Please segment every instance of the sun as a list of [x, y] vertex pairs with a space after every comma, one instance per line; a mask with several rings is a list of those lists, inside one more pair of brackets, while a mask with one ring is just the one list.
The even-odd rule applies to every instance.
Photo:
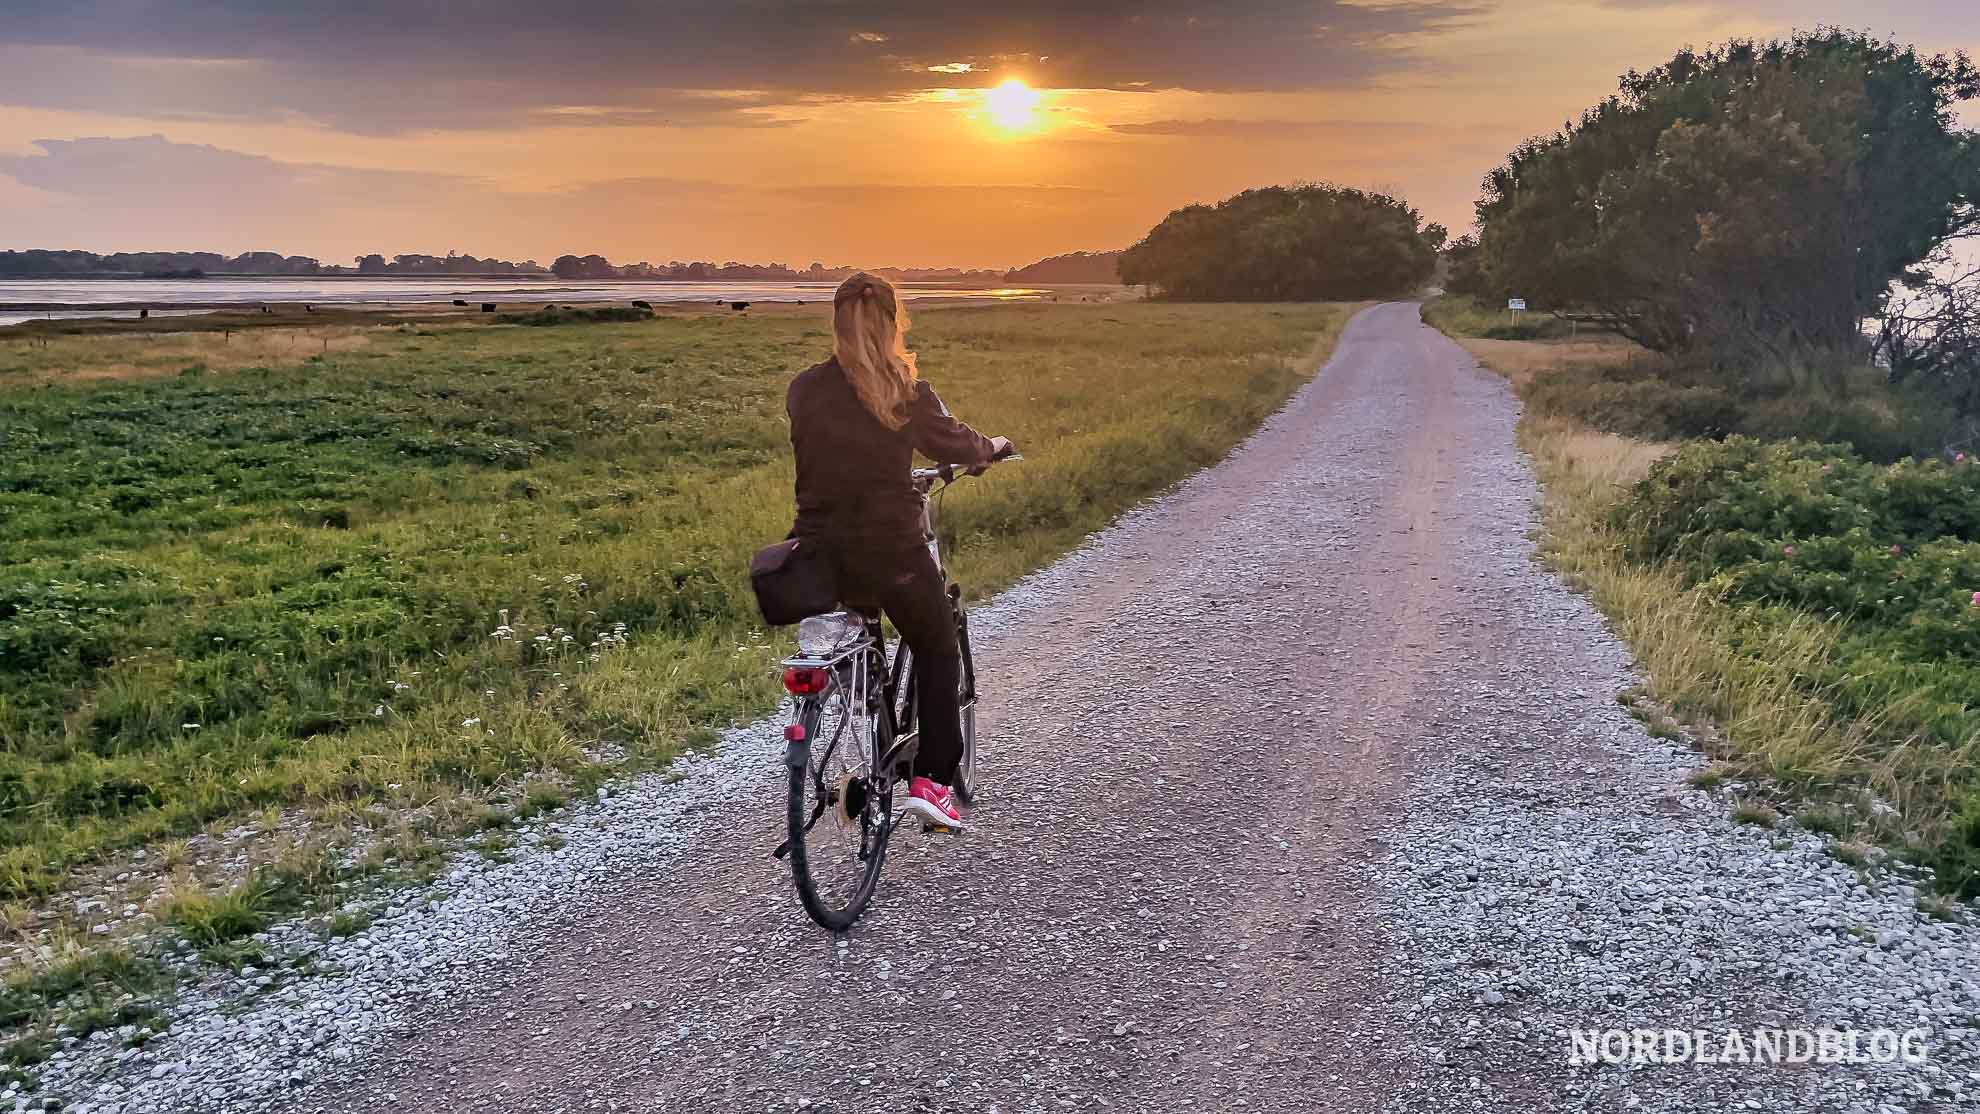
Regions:
[[984, 92], [984, 100], [991, 119], [998, 127], [1012, 131], [1026, 130], [1036, 126], [1036, 111], [1042, 99], [1041, 94], [1027, 86], [1022, 80], [1011, 78]]

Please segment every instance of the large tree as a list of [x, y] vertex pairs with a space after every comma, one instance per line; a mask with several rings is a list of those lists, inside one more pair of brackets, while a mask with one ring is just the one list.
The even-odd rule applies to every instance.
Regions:
[[1683, 51], [1664, 67], [1624, 77], [1620, 91], [1553, 136], [1527, 142], [1487, 178], [1478, 213], [1484, 280], [1493, 290], [1552, 308], [1590, 310], [1644, 345], [1664, 351], [1709, 342], [1720, 353], [1781, 356], [1861, 346], [1863, 321], [1879, 312], [1893, 285], [1948, 240], [1975, 226], [1980, 192], [1980, 143], [1956, 125], [1956, 105], [1980, 95], [1980, 74], [1963, 55], [1931, 56], [1860, 33], [1828, 29], [1780, 41], [1738, 41], [1703, 52]]
[[1150, 285], [1166, 297], [1194, 300], [1285, 300], [1352, 299], [1407, 294], [1431, 276], [1445, 233], [1440, 225], [1423, 226], [1420, 215], [1400, 199], [1325, 184], [1252, 189], [1211, 206], [1194, 204], [1173, 212], [1119, 258], [1120, 279], [1130, 285]]

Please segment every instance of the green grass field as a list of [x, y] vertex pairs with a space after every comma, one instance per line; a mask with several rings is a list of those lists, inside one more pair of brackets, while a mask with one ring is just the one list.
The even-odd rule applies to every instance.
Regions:
[[[106, 852], [276, 807], [359, 822], [416, 809], [430, 819], [475, 811], [493, 786], [519, 799], [530, 782], [596, 778], [601, 754], [648, 765], [774, 705], [779, 635], [759, 629], [743, 573], [748, 554], [788, 528], [790, 471], [781, 396], [787, 378], [828, 351], [823, 313], [783, 312], [544, 327], [379, 328], [241, 338], [95, 335], [0, 343], [0, 897], [42, 894]], [[1220, 457], [1302, 383], [1349, 314], [1343, 306], [1128, 306], [931, 308], [913, 334], [925, 373], [964, 419], [1017, 441], [1027, 460], [957, 490], [946, 506], [956, 572], [978, 592], [1009, 584], [1143, 498]]]

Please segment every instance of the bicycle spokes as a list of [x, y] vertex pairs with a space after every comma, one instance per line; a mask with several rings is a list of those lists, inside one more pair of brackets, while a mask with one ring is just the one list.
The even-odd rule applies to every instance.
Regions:
[[892, 783], [876, 766], [876, 756], [885, 753], [892, 728], [870, 656], [880, 652], [876, 642], [866, 647], [835, 664], [831, 687], [821, 696], [800, 704], [798, 736], [809, 741], [804, 762], [790, 770], [789, 847], [798, 891], [809, 913], [828, 928], [848, 927], [872, 896], [891, 830]]

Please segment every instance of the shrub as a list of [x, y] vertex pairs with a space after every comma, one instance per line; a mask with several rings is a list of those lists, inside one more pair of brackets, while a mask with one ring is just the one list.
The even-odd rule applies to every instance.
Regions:
[[251, 881], [221, 894], [188, 894], [175, 899], [165, 908], [165, 920], [177, 927], [189, 942], [203, 948], [221, 944], [262, 931], [268, 924], [266, 893]]
[[1684, 584], [1731, 604], [1733, 647], [1742, 654], [1763, 654], [1771, 635], [1810, 622], [1823, 624], [1825, 655], [1785, 678], [1793, 693], [1862, 730], [1866, 737], [1850, 760], [1879, 766], [1912, 796], [1907, 815], [1924, 818], [1929, 828], [1922, 851], [1957, 889], [1980, 888], [1980, 623], [1980, 469], [1964, 459], [1873, 464], [1841, 447], [1801, 441], [1772, 443], [1737, 437], [1721, 442], [1691, 442], [1653, 468], [1610, 513], [1626, 562], [1674, 570]]
[[[107, 1019], [120, 1024], [113, 1005], [126, 994], [139, 994], [157, 987], [164, 979], [155, 962], [116, 947], [69, 954], [44, 966], [15, 974], [0, 984], [0, 1027], [12, 1027], [35, 1021], [46, 1021], [65, 1008], [77, 1011], [78, 1020]], [[96, 1026], [87, 1023], [73, 1027], [83, 1036]]]
[[1737, 422], [1727, 428], [1764, 440], [1801, 439], [1846, 445], [1868, 460], [1889, 463], [1919, 454], [1930, 454], [1961, 437], [1959, 418], [1955, 412], [1918, 389], [1890, 388], [1878, 382], [1861, 386], [1843, 399], [1832, 398], [1818, 392], [1794, 391], [1776, 397], [1746, 401]]
[[1773, 828], [1779, 821], [1779, 813], [1770, 806], [1762, 802], [1747, 800], [1741, 800], [1735, 803], [1731, 811], [1731, 817], [1735, 822], [1767, 828]]
[[505, 323], [529, 326], [548, 326], [578, 323], [613, 323], [649, 320], [655, 316], [651, 310], [635, 307], [611, 306], [582, 309], [548, 306], [543, 309], [523, 314], [501, 314], [499, 320]]
[[[1844, 447], [1799, 441], [1769, 443], [1735, 436], [1719, 443], [1692, 443], [1656, 466], [1614, 511], [1614, 522], [1628, 541], [1631, 556], [1643, 561], [1674, 560], [1685, 566], [1693, 580], [1703, 580], [1739, 561], [1786, 559], [1789, 545], [1803, 558], [1799, 566], [1833, 570], [1849, 559], [1832, 544], [1806, 548], [1811, 540], [1848, 541], [1848, 553], [1877, 564], [1876, 573], [1888, 573], [1886, 566], [1919, 556], [1927, 543], [1980, 543], [1980, 469], [1965, 460], [1904, 461], [1890, 466], [1871, 464]], [[1957, 559], [1943, 546], [1934, 552], [1939, 562]]]
[[1679, 384], [1651, 374], [1632, 372], [1625, 367], [1579, 369], [1573, 372], [1536, 378], [1525, 393], [1530, 405], [1544, 413], [1575, 419], [1605, 431], [1646, 440], [1667, 440], [1721, 436], [1736, 428], [1741, 419], [1741, 404], [1722, 388]]

